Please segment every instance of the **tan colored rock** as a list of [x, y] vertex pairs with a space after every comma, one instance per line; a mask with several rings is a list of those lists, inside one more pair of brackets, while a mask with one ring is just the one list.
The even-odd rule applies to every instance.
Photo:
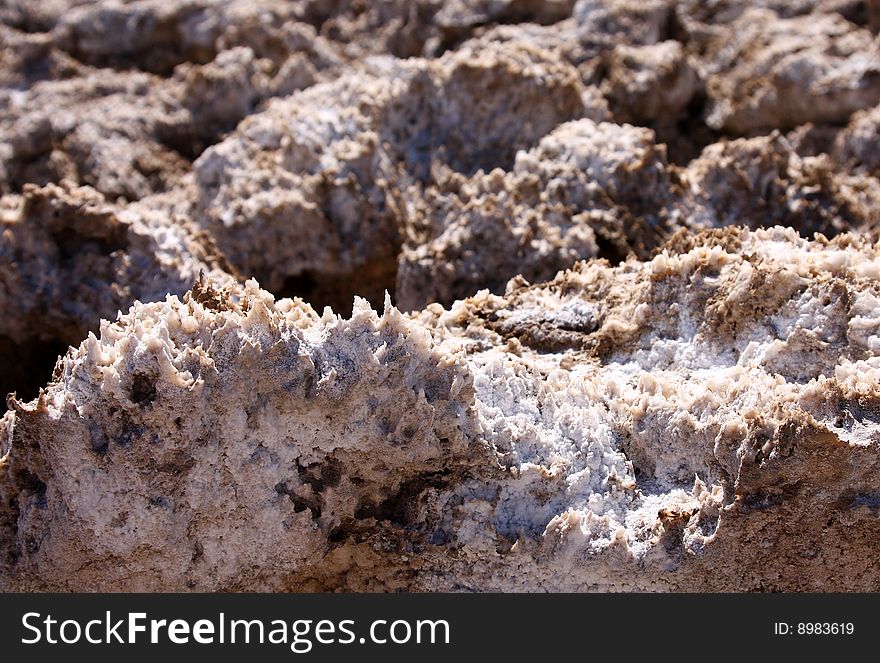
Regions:
[[[530, 147], [558, 124], [584, 114], [590, 97], [572, 67], [555, 61], [548, 52], [521, 45], [476, 44], [436, 61], [372, 59], [362, 69], [269, 104], [264, 112], [250, 116], [225, 140], [207, 150], [194, 164], [199, 191], [199, 219], [240, 273], [255, 275], [273, 292], [308, 296], [313, 302], [345, 309], [356, 291], [377, 303], [394, 286], [397, 258], [406, 229], [398, 191], [411, 180], [431, 182], [433, 168], [442, 166], [465, 174], [511, 166], [518, 150]], [[494, 86], [499, 94], [487, 99], [486, 86]]]
[[211, 240], [201, 235], [187, 218], [187, 201], [168, 196], [119, 209], [90, 187], [26, 186], [23, 197], [6, 197], [0, 226], [0, 393], [16, 392], [30, 399], [48, 380], [58, 355], [64, 353], [68, 345], [75, 345], [104, 318], [114, 318], [118, 310], [127, 310], [136, 300], [151, 301], [164, 298], [168, 293], [184, 294], [202, 269], [220, 280], [227, 278], [222, 258], [217, 256]]
[[275, 299], [254, 284], [223, 290], [201, 280], [187, 297], [137, 306], [67, 356], [44, 396], [28, 404], [15, 401], [1, 428], [0, 537], [8, 543], [3, 588], [54, 589], [641, 590], [876, 590], [880, 585], [874, 554], [876, 507], [880, 331], [880, 255], [876, 245], [854, 236], [808, 243], [789, 229], [732, 230], [679, 238], [649, 262], [581, 263], [544, 285], [514, 284], [504, 297], [481, 293], [446, 310], [436, 305], [408, 318], [387, 305], [381, 317], [360, 301], [348, 321], [296, 301]]
[[0, 5], [0, 394], [15, 391], [0, 422], [0, 590], [589, 591], [879, 591], [876, 557], [880, 426], [880, 174], [875, 156], [880, 56], [874, 0], [680, 0], [365, 0], [354, 3], [313, 0], [8, 0]]
[[832, 154], [841, 164], [859, 171], [871, 174], [875, 177], [880, 177], [880, 152], [877, 148], [880, 143], [880, 106], [857, 113], [853, 116], [848, 126], [837, 134], [832, 150]]
[[772, 11], [755, 9], [745, 12], [711, 42], [705, 56], [708, 62], [707, 92], [710, 100], [707, 122], [711, 127], [739, 134], [789, 128], [808, 122], [839, 122], [847, 120], [853, 112], [876, 105], [880, 99], [880, 48], [869, 32], [854, 25], [835, 13], [781, 19]]
[[[415, 235], [403, 251], [398, 268], [396, 295], [400, 306], [409, 311], [436, 301], [448, 305], [484, 287], [500, 294], [509, 279], [518, 276], [532, 282], [546, 280], [580, 259], [602, 256], [619, 260], [631, 252], [646, 254], [662, 241], [666, 221], [664, 211], [672, 192], [664, 150], [655, 144], [650, 130], [583, 119], [560, 126], [531, 150], [520, 152], [511, 171], [494, 170], [469, 177], [451, 172], [421, 193], [419, 187], [410, 193], [414, 198], [403, 206], [416, 218], [409, 226], [427, 225], [426, 235]], [[423, 195], [426, 203], [421, 210], [419, 198]]]
[[177, 105], [174, 95], [164, 82], [147, 74], [100, 72], [92, 70], [70, 79], [37, 82], [27, 90], [8, 95], [7, 111], [0, 119], [0, 165], [6, 172], [0, 191], [19, 191], [25, 183], [46, 184], [64, 179], [93, 186], [108, 196], [135, 199], [170, 188], [189, 169], [189, 165], [179, 153], [169, 147], [167, 137], [184, 132], [180, 125], [189, 124], [188, 118]]
[[737, 224], [754, 228], [781, 225], [793, 227], [806, 238], [818, 232], [830, 237], [847, 230], [876, 230], [880, 225], [877, 203], [880, 199], [880, 187], [875, 179], [838, 172], [828, 155], [801, 158], [786, 139], [776, 133], [766, 136], [717, 143], [709, 146], [681, 172], [682, 188], [685, 194], [680, 204], [680, 217], [696, 227], [717, 227]]
[[655, 44], [670, 38], [669, 29], [674, 3], [669, 0], [577, 0], [573, 10], [573, 16], [578, 25], [580, 40], [607, 48], [623, 42], [633, 45], [646, 45]]
[[95, 0], [44, 0], [40, 2], [29, 2], [25, 0], [6, 0], [0, 8], [0, 22], [31, 33], [50, 31], [63, 15], [79, 6], [93, 4]]
[[682, 116], [701, 86], [698, 74], [687, 58], [684, 49], [679, 42], [670, 40], [647, 46], [633, 47], [622, 45], [615, 48], [610, 57], [608, 75], [603, 85], [610, 99], [615, 116], [620, 121], [653, 121], [674, 122]]
[[96, 66], [125, 67], [135, 62], [140, 70], [169, 74], [174, 66], [185, 62], [208, 63], [221, 51], [236, 46], [249, 46], [260, 56], [286, 54], [285, 41], [289, 29], [297, 30], [295, 25], [301, 13], [300, 3], [275, 0], [136, 0], [123, 3], [105, 1], [85, 3], [62, 14], [53, 27], [53, 35], [59, 47], [86, 63]]

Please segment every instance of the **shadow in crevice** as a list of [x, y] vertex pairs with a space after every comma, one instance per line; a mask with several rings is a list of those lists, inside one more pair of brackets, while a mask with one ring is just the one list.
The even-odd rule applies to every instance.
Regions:
[[385, 292], [389, 292], [394, 302], [397, 267], [397, 260], [393, 258], [372, 262], [351, 272], [330, 274], [307, 270], [286, 278], [280, 288], [274, 293], [277, 298], [290, 297], [299, 297], [310, 304], [320, 314], [327, 305], [337, 314], [347, 317], [352, 314], [354, 297], [359, 296], [367, 300], [380, 313], [384, 307]]
[[59, 357], [67, 351], [68, 345], [57, 339], [42, 340], [32, 339], [19, 344], [5, 336], [0, 336], [0, 393], [4, 398], [7, 394], [15, 392], [19, 400], [31, 400], [38, 396], [39, 390], [51, 381], [54, 368]]

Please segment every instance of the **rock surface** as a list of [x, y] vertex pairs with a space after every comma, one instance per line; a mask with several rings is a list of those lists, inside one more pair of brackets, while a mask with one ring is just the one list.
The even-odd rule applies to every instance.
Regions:
[[764, 0], [755, 3], [652, 0], [369, 0], [353, 3], [270, 0], [56, 0], [0, 3], [0, 390], [10, 394], [0, 425], [0, 590], [266, 591], [879, 591], [875, 549], [880, 526], [880, 4], [863, 0]]
[[48, 389], [29, 405], [13, 399], [3, 423], [5, 518], [10, 587], [32, 589], [455, 589], [850, 590], [877, 586], [880, 576], [875, 564], [880, 388], [880, 250], [853, 235], [809, 243], [788, 228], [751, 232], [732, 229], [677, 239], [648, 262], [580, 262], [542, 286], [512, 283], [504, 297], [482, 292], [445, 309], [435, 304], [409, 317], [388, 304], [379, 316], [361, 299], [348, 320], [327, 312], [321, 318], [302, 300], [276, 300], [253, 281], [217, 289], [204, 277], [188, 295], [136, 306], [64, 356]]

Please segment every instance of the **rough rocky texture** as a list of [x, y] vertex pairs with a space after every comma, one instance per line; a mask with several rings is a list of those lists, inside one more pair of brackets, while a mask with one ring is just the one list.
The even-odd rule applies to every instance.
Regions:
[[114, 318], [118, 310], [127, 310], [136, 300], [149, 301], [163, 298], [167, 293], [185, 293], [202, 270], [213, 274], [219, 279], [231, 278], [221, 256], [217, 254], [212, 241], [192, 225], [174, 197], [165, 195], [119, 209], [91, 188], [64, 188], [51, 184], [41, 188], [26, 184], [22, 197], [4, 199], [9, 207], [0, 210], [0, 333], [0, 385], [4, 394], [18, 390], [20, 394], [32, 398], [49, 375], [34, 370], [34, 365], [51, 369], [55, 358], [70, 344], [77, 345], [89, 330], [97, 330], [100, 318]]
[[[299, 570], [320, 560], [329, 538], [340, 538], [368, 504], [382, 505], [412, 483], [457, 468], [464, 471], [477, 444], [465, 435], [467, 406], [474, 398], [464, 363], [434, 351], [427, 333], [389, 309], [380, 320], [368, 307], [358, 308], [351, 320], [319, 319], [308, 305], [284, 300], [278, 305], [251, 280], [245, 288], [219, 293], [202, 280], [185, 298], [135, 307], [63, 360], [57, 373], [74, 391], [42, 396], [23, 418], [57, 420], [56, 455], [43, 457], [43, 471], [10, 458], [9, 474], [44, 482], [46, 510], [18, 498], [18, 539], [38, 541], [39, 559], [19, 560], [22, 575], [44, 582], [43, 564], [76, 581], [67, 586], [117, 588], [122, 584], [152, 590], [172, 587], [253, 589], [258, 586], [280, 589], [293, 587]], [[17, 414], [11, 423], [13, 444], [46, 446], [41, 432], [26, 442]], [[116, 564], [117, 559], [140, 559], [145, 573], [135, 580], [132, 568]], [[80, 543], [84, 536], [99, 545], [103, 565]], [[71, 512], [53, 524], [48, 503]], [[380, 460], [374, 456], [374, 438], [388, 442]], [[67, 533], [50, 542], [44, 532], [63, 526]], [[256, 559], [242, 556], [241, 549], [261, 550]], [[227, 403], [196, 414], [208, 403]], [[89, 486], [92, 498], [82, 499], [84, 486]], [[22, 525], [30, 513], [35, 528]]]
[[795, 228], [806, 238], [818, 232], [829, 238], [847, 229], [877, 230], [880, 225], [880, 190], [876, 180], [852, 174], [836, 168], [827, 154], [800, 158], [789, 142], [777, 133], [767, 136], [716, 143], [709, 146], [680, 173], [684, 195], [679, 203], [680, 211], [690, 225], [714, 227], [737, 224], [757, 227], [780, 224]]
[[670, 185], [668, 166], [662, 146], [655, 145], [651, 130], [584, 119], [561, 125], [531, 150], [518, 153], [514, 166], [507, 173], [499, 169], [469, 177], [451, 171], [423, 192], [417, 189], [407, 206], [430, 223], [426, 237], [415, 234], [401, 255], [397, 280], [397, 296], [402, 308], [415, 309], [436, 301], [446, 304], [484, 287], [500, 292], [508, 280], [518, 275], [530, 281], [547, 280], [579, 258], [600, 256], [619, 259], [634, 251], [645, 254], [659, 242]]
[[880, 150], [876, 150], [880, 136], [880, 105], [872, 109], [854, 114], [848, 126], [837, 135], [832, 150], [832, 154], [841, 164], [858, 172], [866, 172], [880, 178]]
[[734, 230], [679, 238], [649, 262], [580, 263], [544, 285], [513, 284], [503, 298], [483, 292], [446, 310], [436, 304], [408, 319], [388, 303], [379, 316], [361, 299], [350, 319], [317, 314], [301, 300], [276, 300], [254, 283], [217, 290], [204, 278], [183, 298], [136, 306], [64, 357], [48, 390], [28, 405], [15, 400], [3, 421], [6, 564], [6, 587], [33, 589], [459, 589], [848, 590], [880, 587], [876, 564], [880, 342], [880, 251], [853, 235], [812, 243], [780, 228], [752, 233]]
[[700, 89], [700, 79], [698, 73], [688, 60], [683, 46], [678, 41], [670, 40], [658, 44], [637, 47], [621, 45], [614, 49], [609, 59], [609, 70], [605, 83], [614, 108], [615, 116], [622, 120], [648, 122], [660, 120], [669, 123], [680, 119]]
[[710, 103], [707, 122], [710, 126], [736, 133], [791, 127], [808, 122], [838, 122], [846, 120], [852, 112], [880, 102], [880, 47], [869, 31], [856, 26], [837, 14], [816, 14], [779, 20], [771, 10], [754, 9], [744, 12], [730, 27], [730, 32], [720, 34], [710, 45], [707, 87]]
[[[519, 45], [466, 49], [435, 61], [377, 59], [338, 79], [271, 103], [265, 111], [249, 117], [225, 140], [207, 150], [194, 164], [199, 192], [198, 219], [241, 273], [256, 275], [271, 291], [298, 294], [345, 309], [356, 292], [380, 303], [385, 289], [393, 287], [406, 218], [395, 199], [404, 182], [429, 180], [438, 164], [466, 174], [511, 165], [517, 150], [530, 147], [557, 124], [587, 113], [586, 103], [595, 99], [583, 88], [573, 67], [553, 62], [549, 53]], [[496, 85], [498, 93], [487, 100], [485, 89]]]
[[880, 4], [873, 0], [640, 0], [294, 0], [0, 0], [0, 392], [14, 393], [0, 422], [0, 590], [853, 590], [880, 590], [877, 564], [880, 385]]
[[6, 109], [0, 122], [0, 170], [3, 174], [3, 191], [20, 192], [25, 183], [45, 184], [65, 179], [93, 186], [108, 196], [135, 199], [169, 188], [187, 169], [185, 159], [161, 142], [163, 132], [173, 132], [179, 120], [159, 87], [164, 84], [147, 74], [122, 74], [90, 71], [69, 80], [39, 81], [26, 90], [6, 89], [3, 99]]

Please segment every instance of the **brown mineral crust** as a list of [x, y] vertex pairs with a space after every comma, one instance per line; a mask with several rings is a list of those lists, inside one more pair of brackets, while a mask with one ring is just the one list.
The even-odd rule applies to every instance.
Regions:
[[417, 211], [415, 226], [424, 225], [428, 233], [410, 236], [399, 262], [396, 296], [403, 309], [415, 309], [436, 301], [447, 305], [484, 286], [497, 293], [516, 275], [531, 281], [547, 280], [578, 258], [603, 255], [617, 261], [632, 252], [645, 256], [662, 241], [666, 219], [664, 212], [672, 188], [664, 150], [655, 145], [651, 130], [582, 120], [562, 125], [527, 152], [521, 152], [510, 171], [497, 170], [468, 177], [450, 172], [425, 189], [410, 189], [411, 200], [403, 208]]
[[688, 61], [684, 47], [677, 41], [670, 40], [655, 44], [637, 47], [622, 45], [616, 47], [609, 57], [607, 77], [604, 82], [616, 118], [625, 122], [642, 121], [655, 121], [674, 122], [682, 117], [688, 106], [700, 89], [700, 79], [693, 65]]
[[877, 536], [880, 399], [880, 163], [877, 159], [880, 77], [879, 4], [873, 0], [645, 1], [621, 0], [368, 0], [351, 3], [310, 0], [12, 0], [0, 6], [0, 393], [15, 392], [0, 423], [0, 590], [349, 591], [878, 591]]
[[[354, 282], [373, 303], [380, 302], [385, 289], [393, 290], [402, 238], [425, 223], [415, 218], [412, 231], [400, 208], [399, 188], [411, 180], [430, 182], [434, 162], [465, 174], [511, 165], [517, 150], [529, 147], [558, 123], [584, 114], [587, 95], [574, 70], [537, 48], [477, 44], [436, 61], [374, 62], [367, 69], [271, 103], [264, 112], [252, 115], [222, 142], [206, 151], [195, 164], [199, 195], [199, 219], [240, 272], [255, 275], [273, 292], [314, 297], [326, 291], [332, 304], [344, 310]], [[498, 91], [491, 103], [484, 95], [487, 88]], [[283, 182], [290, 192], [284, 194], [275, 183]]]
[[64, 179], [93, 186], [107, 196], [135, 199], [170, 188], [189, 168], [189, 164], [175, 151], [162, 142], [163, 135], [175, 131], [172, 127], [186, 119], [174, 107], [170, 96], [162, 93], [163, 82], [146, 74], [96, 72], [88, 70], [73, 78], [37, 82], [26, 91], [7, 98], [8, 110], [0, 121], [0, 167], [6, 172], [2, 184], [2, 192], [19, 191], [25, 183], [46, 184]]
[[190, 295], [136, 307], [66, 356], [47, 391], [29, 405], [15, 400], [3, 421], [3, 540], [9, 543], [4, 587], [18, 589], [530, 590], [822, 591], [878, 588], [880, 578], [870, 562], [876, 533], [878, 316], [880, 262], [875, 245], [854, 234], [809, 243], [783, 227], [754, 232], [730, 228], [669, 245], [649, 262], [582, 262], [545, 284], [512, 283], [505, 297], [482, 293], [445, 310], [436, 305], [407, 317], [389, 305], [379, 316], [361, 299], [348, 321], [288, 299], [277, 301], [255, 284], [219, 286], [200, 278]]
[[700, 156], [681, 171], [682, 188], [685, 192], [682, 202], [689, 223], [710, 226], [739, 224], [754, 228], [779, 224], [795, 228], [806, 238], [818, 232], [830, 237], [849, 229], [876, 229], [879, 219], [876, 205], [880, 191], [876, 179], [850, 175], [836, 170], [828, 155], [801, 158], [785, 138], [775, 132], [768, 136], [719, 142], [706, 147]]
[[852, 24], [836, 13], [820, 13], [781, 19], [773, 11], [751, 8], [730, 24], [729, 30], [721, 33], [709, 45], [705, 56], [711, 73], [706, 81], [709, 101], [708, 125], [738, 134], [777, 129], [786, 129], [808, 122], [843, 122], [855, 111], [876, 105], [880, 99], [880, 84], [878, 46], [870, 32]]
[[846, 168], [871, 175], [875, 178], [880, 177], [880, 151], [876, 150], [880, 136], [880, 105], [871, 109], [859, 112], [853, 115], [848, 125], [836, 135], [836, 139], [830, 151], [836, 161]]
[[200, 270], [213, 271], [217, 278], [224, 278], [222, 257], [218, 258], [209, 238], [201, 237], [183, 215], [174, 215], [173, 197], [148, 201], [148, 207], [119, 209], [90, 187], [62, 187], [52, 184], [41, 188], [26, 184], [23, 197], [8, 200], [16, 206], [0, 219], [0, 357], [3, 368], [3, 394], [17, 390], [30, 399], [47, 380], [58, 355], [64, 353], [68, 345], [77, 343], [104, 318], [115, 318], [117, 311], [128, 309], [136, 300], [148, 301], [163, 297], [167, 292], [185, 293]]

